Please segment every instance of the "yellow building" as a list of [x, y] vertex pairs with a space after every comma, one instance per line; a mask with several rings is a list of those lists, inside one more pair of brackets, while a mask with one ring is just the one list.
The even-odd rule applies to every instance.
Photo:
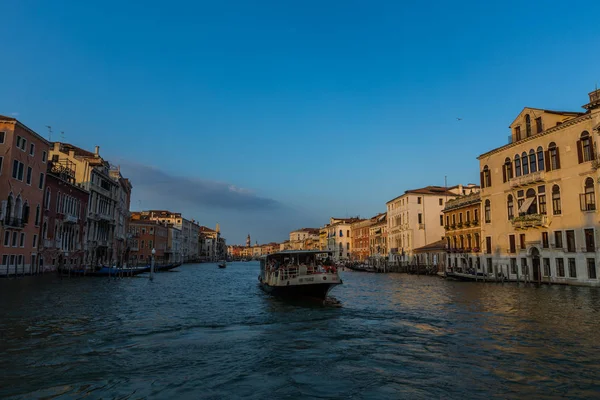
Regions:
[[481, 262], [480, 258], [481, 246], [481, 225], [480, 220], [481, 200], [480, 193], [474, 191], [474, 193], [449, 200], [446, 204], [443, 211], [445, 223], [445, 237], [446, 247], [448, 254], [448, 261], [445, 265], [453, 268], [455, 272], [465, 273], [472, 269], [472, 272], [481, 270]]
[[597, 208], [597, 196], [600, 164], [596, 151], [600, 126], [600, 89], [589, 94], [589, 103], [583, 106], [586, 112], [565, 112], [525, 107], [510, 126], [511, 134], [509, 143], [479, 156], [482, 191], [482, 244], [485, 271], [495, 274], [500, 272], [511, 279], [599, 286], [597, 264], [599, 212]]

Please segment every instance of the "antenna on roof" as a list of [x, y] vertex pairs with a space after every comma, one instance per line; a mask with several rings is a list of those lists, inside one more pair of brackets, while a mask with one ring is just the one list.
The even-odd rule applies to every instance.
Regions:
[[49, 141], [52, 141], [52, 130], [51, 126], [47, 125], [46, 127], [48, 128]]
[[65, 138], [64, 137], [64, 131], [61, 131], [61, 140], [63, 143]]

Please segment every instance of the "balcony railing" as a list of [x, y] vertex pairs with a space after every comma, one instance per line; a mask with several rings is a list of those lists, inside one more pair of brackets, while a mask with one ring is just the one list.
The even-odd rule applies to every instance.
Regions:
[[4, 219], [4, 226], [6, 227], [20, 229], [24, 227], [25, 221], [21, 218], [8, 217]]
[[74, 224], [78, 222], [78, 217], [72, 214], [65, 214], [63, 220], [64, 223], [72, 223]]
[[536, 183], [543, 182], [545, 179], [545, 171], [539, 171], [527, 174], [519, 177], [515, 177], [510, 180], [510, 184], [512, 188], [521, 187]]
[[512, 220], [513, 226], [516, 229], [522, 229], [542, 227], [546, 227], [548, 224], [547, 220], [547, 216], [542, 214], [530, 214], [526, 215], [520, 216]]
[[426, 229], [425, 228], [425, 224], [421, 223], [419, 225], [419, 229], [422, 230]]

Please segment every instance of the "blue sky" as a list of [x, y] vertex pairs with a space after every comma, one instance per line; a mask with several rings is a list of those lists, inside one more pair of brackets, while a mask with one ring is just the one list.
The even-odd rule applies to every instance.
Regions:
[[3, 4], [2, 45], [0, 114], [13, 115], [43, 135], [51, 124], [55, 141], [63, 130], [65, 140], [89, 149], [100, 144], [102, 155], [131, 175], [134, 187], [133, 208], [175, 208], [211, 227], [218, 221], [230, 243], [241, 243], [249, 231], [257, 242], [282, 241], [293, 227], [323, 225], [330, 215], [371, 215], [384, 210], [386, 201], [411, 188], [434, 184], [443, 185], [446, 174], [449, 184], [478, 182], [478, 154], [506, 143], [509, 124], [524, 106], [578, 111], [600, 79], [600, 35], [597, 30], [600, 3], [566, 6], [564, 2], [490, 2], [310, 1], [132, 2], [33, 1], [21, 0]]

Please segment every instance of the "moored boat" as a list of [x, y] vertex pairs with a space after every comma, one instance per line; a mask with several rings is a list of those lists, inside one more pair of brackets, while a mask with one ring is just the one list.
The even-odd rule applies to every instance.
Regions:
[[299, 298], [316, 299], [322, 301], [326, 299], [328, 293], [333, 287], [343, 283], [335, 267], [330, 265], [326, 265], [331, 253], [327, 251], [315, 250], [291, 250], [278, 252], [262, 257], [260, 261], [260, 274], [258, 278], [262, 289], [266, 292], [273, 295], [286, 298]]
[[219, 260], [218, 267], [221, 268], [226, 268], [226, 262], [222, 260], [220, 262]]

